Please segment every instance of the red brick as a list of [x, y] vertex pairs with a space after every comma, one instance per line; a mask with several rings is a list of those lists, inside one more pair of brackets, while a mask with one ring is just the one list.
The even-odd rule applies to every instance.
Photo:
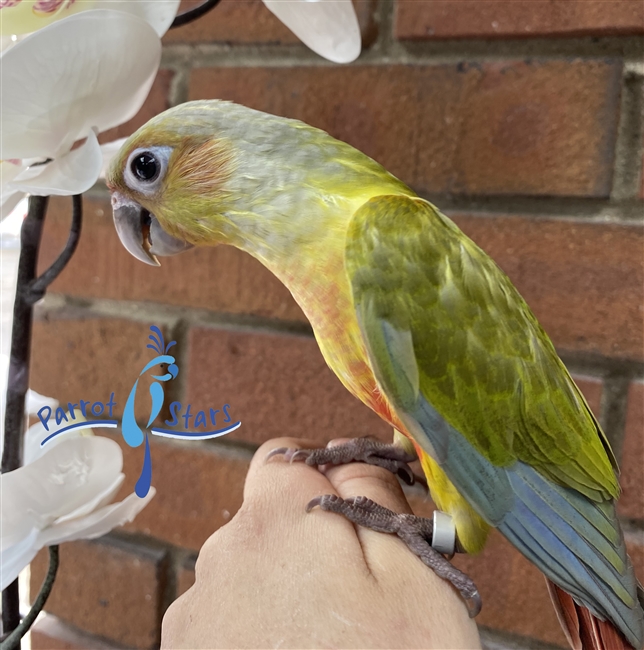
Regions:
[[231, 100], [271, 113], [296, 118], [323, 129], [355, 146], [384, 165], [389, 171], [419, 191], [476, 194], [505, 194], [607, 196], [610, 191], [620, 92], [621, 63], [607, 60], [528, 60], [432, 66], [411, 65], [307, 68], [213, 68], [192, 70], [189, 99], [217, 98]]
[[[644, 199], [644, 153], [643, 151], [642, 158], [642, 167], [641, 180], [640, 187], [639, 198]], [[642, 143], [643, 149], [644, 147], [644, 139], [643, 137]]]
[[194, 328], [190, 336], [189, 380], [186, 399], [194, 408], [219, 407], [225, 403], [230, 404], [233, 421], [241, 419], [241, 427], [226, 437], [258, 444], [273, 437], [289, 436], [310, 438], [321, 444], [338, 437], [353, 437], [370, 434], [391, 441], [392, 434], [389, 426], [348, 392], [327, 366], [313, 338], [298, 336], [254, 333], [250, 334], [217, 329]]
[[50, 614], [42, 614], [30, 630], [32, 650], [122, 650], [123, 646], [112, 644], [71, 627], [56, 617]]
[[[221, 446], [206, 445], [192, 441], [181, 444], [161, 442], [155, 436], [151, 436], [150, 444], [152, 461], [152, 484], [158, 492], [147, 507], [141, 511], [134, 521], [125, 526], [126, 530], [145, 534], [193, 550], [198, 550], [210, 535], [230, 520], [241, 506], [244, 484], [249, 462], [247, 457], [221, 450]], [[111, 434], [101, 430], [102, 435], [108, 436], [117, 441], [123, 450], [124, 462], [123, 469], [126, 479], [116, 499], [122, 499], [133, 492], [135, 483], [139, 477], [143, 461], [143, 448], [129, 448], [119, 434]]]
[[592, 224], [561, 220], [492, 216], [450, 215], [463, 230], [469, 236], [490, 255], [509, 276], [558, 348], [623, 358], [644, 359], [644, 311], [642, 307], [644, 276], [644, 230], [641, 225]]
[[397, 0], [395, 27], [396, 38], [402, 39], [480, 38], [503, 37], [567, 36], [630, 34], [644, 34], [644, 4], [639, 0], [551, 0], [547, 2], [536, 0]]
[[195, 557], [188, 557], [180, 568], [177, 580], [177, 597], [181, 596], [185, 592], [192, 587], [195, 581]]
[[[640, 148], [642, 151], [642, 172], [640, 182], [640, 191], [639, 193], [640, 199], [644, 199], [644, 134], [643, 132], [642, 137], [640, 144]], [[644, 87], [641, 93], [642, 99], [642, 103], [644, 103]]]
[[623, 446], [620, 464], [621, 468], [620, 483], [622, 487], [622, 495], [618, 505], [621, 516], [644, 519], [644, 380], [631, 383], [628, 394], [627, 411]]
[[[189, 251], [179, 256], [162, 259], [160, 269], [143, 264], [130, 255], [121, 244], [115, 231], [110, 202], [85, 199], [83, 233], [76, 252], [71, 261], [51, 287], [51, 291], [87, 298], [99, 297], [119, 300], [148, 301], [236, 313], [242, 313], [283, 319], [305, 321], [304, 316], [286, 288], [258, 262], [248, 255], [232, 247], [222, 246]], [[53, 197], [50, 203], [40, 257], [42, 271], [56, 258], [68, 237], [70, 200]]]
[[[130, 391], [139, 371], [154, 357], [147, 347], [150, 332], [148, 324], [116, 319], [89, 317], [82, 317], [78, 320], [64, 316], [60, 317], [50, 314], [47, 318], [34, 323], [32, 347], [30, 387], [42, 394], [58, 399], [64, 408], [68, 403], [79, 404], [79, 400], [108, 403], [112, 392], [116, 403], [113, 409], [115, 418], [121, 415]], [[147, 387], [152, 380], [149, 372], [139, 380], [135, 410], [137, 418], [146, 420], [150, 412], [150, 400]], [[105, 410], [103, 417], [110, 417]]]
[[587, 376], [572, 375], [573, 379], [585, 398], [591, 410], [598, 420], [601, 416], [601, 403], [603, 391], [603, 382], [600, 378]]
[[644, 581], [644, 530], [639, 530], [628, 531], [625, 535], [625, 539], [629, 555], [631, 559], [635, 572], [635, 573], [641, 585]]
[[[197, 20], [182, 27], [170, 30], [162, 39], [165, 44], [181, 42], [193, 43], [198, 42], [222, 42], [242, 44], [290, 44], [299, 43], [299, 39], [276, 17], [267, 9], [261, 0], [222, 0], [216, 8]], [[362, 33], [363, 47], [368, 45], [375, 39], [375, 25], [373, 17], [375, 6], [374, 0], [353, 0]], [[196, 4], [193, 0], [183, 0], [181, 12]]]
[[[52, 592], [45, 608], [54, 615], [80, 629], [124, 645], [137, 648], [151, 648], [159, 643], [163, 584], [161, 571], [166, 552], [121, 541], [103, 539], [99, 541], [82, 541], [66, 543], [60, 546], [60, 566]], [[37, 594], [45, 574], [48, 561], [47, 552], [43, 549], [31, 565], [31, 594]]]
[[158, 114], [169, 108], [169, 94], [171, 82], [174, 74], [171, 70], [162, 69], [159, 70], [145, 102], [137, 114], [130, 120], [122, 124], [100, 134], [99, 139], [99, 143], [106, 143], [119, 138], [126, 137], [130, 135], [153, 117]]

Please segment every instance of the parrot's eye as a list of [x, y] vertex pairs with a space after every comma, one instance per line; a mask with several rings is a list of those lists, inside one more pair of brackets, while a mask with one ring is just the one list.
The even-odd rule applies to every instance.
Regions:
[[159, 163], [154, 155], [147, 150], [136, 155], [131, 162], [131, 169], [134, 175], [141, 181], [152, 181], [156, 179], [160, 171], [160, 167]]
[[159, 191], [165, 175], [167, 171], [172, 148], [165, 146], [149, 146], [144, 148], [138, 148], [131, 153], [124, 168], [124, 180], [129, 188], [145, 196], [152, 197]]

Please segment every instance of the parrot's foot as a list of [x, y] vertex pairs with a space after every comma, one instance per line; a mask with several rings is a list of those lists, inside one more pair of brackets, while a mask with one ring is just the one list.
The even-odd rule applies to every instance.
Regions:
[[375, 531], [395, 534], [404, 541], [410, 550], [415, 554], [440, 577], [451, 583], [460, 593], [467, 605], [470, 617], [474, 618], [481, 610], [482, 602], [478, 591], [473, 581], [465, 574], [452, 565], [444, 556], [432, 547], [433, 535], [433, 520], [408, 514], [398, 514], [374, 502], [366, 497], [360, 496], [348, 499], [343, 499], [335, 495], [322, 495], [311, 500], [306, 507], [308, 513], [318, 505], [321, 509], [343, 515], [353, 523]]
[[418, 479], [407, 464], [416, 460], [416, 456], [405, 451], [399, 446], [383, 443], [373, 439], [363, 437], [353, 439], [343, 444], [319, 449], [302, 449], [280, 448], [272, 450], [267, 456], [267, 460], [275, 455], [283, 455], [287, 461], [293, 462], [302, 461], [311, 466], [317, 466], [326, 464], [339, 465], [354, 462], [361, 462], [382, 467], [390, 471], [398, 476], [410, 486]]

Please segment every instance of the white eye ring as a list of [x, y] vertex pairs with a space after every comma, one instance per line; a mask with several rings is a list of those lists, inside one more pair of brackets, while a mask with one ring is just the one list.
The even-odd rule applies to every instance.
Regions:
[[166, 173], [172, 148], [167, 146], [155, 146], [144, 148], [139, 148], [133, 151], [128, 158], [124, 172], [124, 179], [127, 186], [131, 189], [146, 196], [151, 196], [156, 193]]

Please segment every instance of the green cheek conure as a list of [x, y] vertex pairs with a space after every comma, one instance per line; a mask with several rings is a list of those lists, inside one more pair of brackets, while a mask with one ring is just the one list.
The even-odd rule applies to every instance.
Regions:
[[[324, 450], [277, 450], [288, 458], [314, 464], [360, 461], [378, 464], [409, 478], [408, 462], [418, 454], [436, 507], [452, 516], [459, 550], [474, 553], [483, 549], [490, 526], [496, 528], [548, 577], [551, 597], [574, 648], [642, 648], [644, 633], [642, 593], [629, 560], [614, 505], [619, 493], [615, 461], [605, 434], [528, 306], [498, 266], [444, 215], [363, 153], [311, 126], [222, 101], [198, 101], [177, 106], [152, 119], [127, 140], [107, 174], [117, 230], [125, 248], [142, 261], [158, 265], [156, 256], [178, 253], [192, 246], [231, 244], [256, 257], [287, 286], [311, 323], [324, 359], [349, 391], [394, 427], [394, 445], [362, 439]], [[455, 585], [476, 614], [481, 602], [473, 583], [432, 546], [432, 521], [395, 514], [362, 497], [347, 500], [327, 494], [308, 505], [344, 514], [355, 523], [398, 534], [426, 564]]]

